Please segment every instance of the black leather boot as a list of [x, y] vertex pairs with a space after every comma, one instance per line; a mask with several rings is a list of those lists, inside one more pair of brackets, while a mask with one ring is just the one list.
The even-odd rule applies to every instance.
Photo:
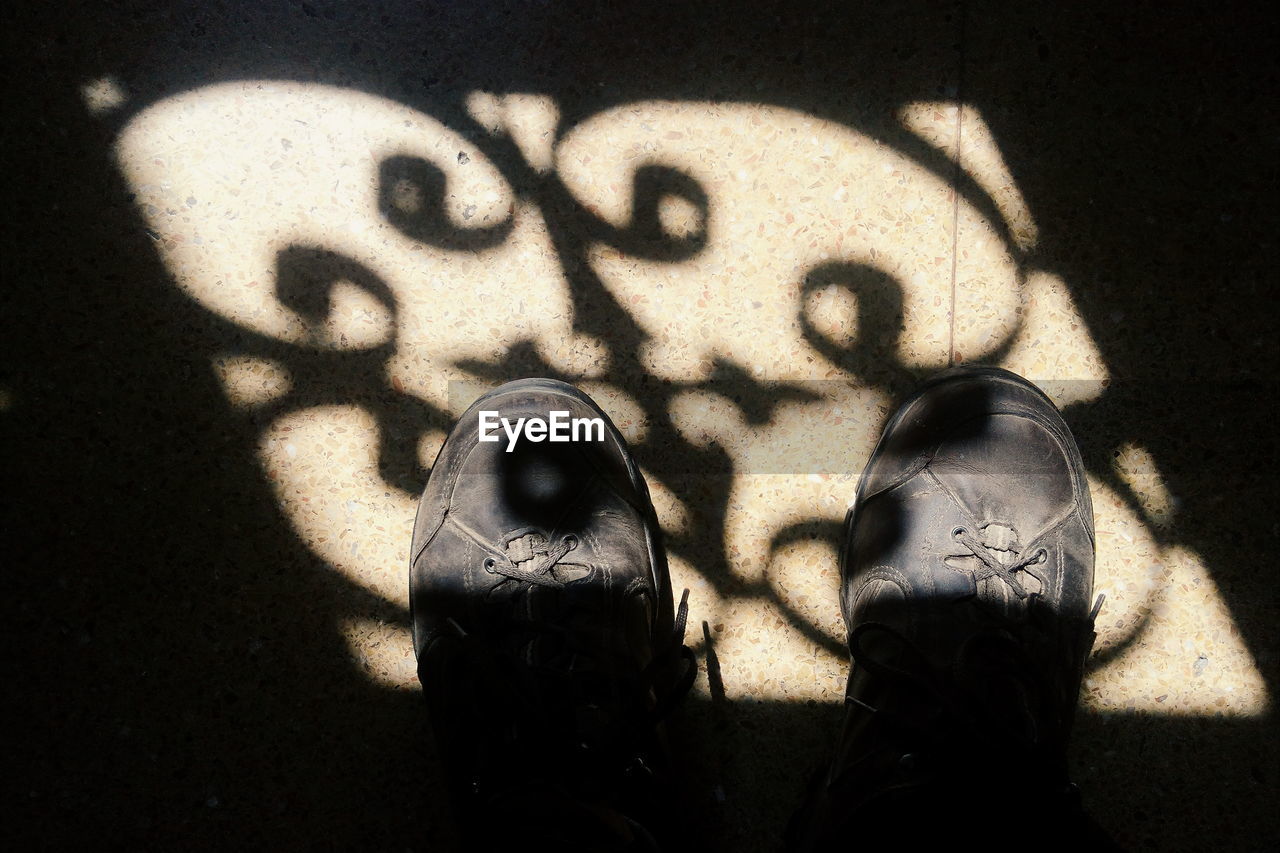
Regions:
[[697, 667], [683, 640], [686, 604], [674, 609], [668, 569], [646, 484], [618, 431], [590, 398], [570, 385], [544, 378], [508, 383], [477, 401], [463, 414], [439, 453], [419, 505], [411, 553], [410, 594], [418, 669], [438, 750], [457, 802], [462, 833], [474, 849], [544, 841], [577, 850], [654, 849], [678, 833], [662, 719], [692, 683]]
[[833, 761], [815, 781], [807, 803], [791, 825], [795, 849], [890, 843], [898, 850], [970, 838], [985, 849], [1079, 845], [1097, 841], [1067, 777], [1065, 752], [1098, 606], [1091, 606], [1095, 546], [1092, 507], [1081, 456], [1066, 424], [1048, 398], [1029, 382], [1004, 369], [963, 367], [943, 374], [920, 389], [894, 414], [867, 466], [848, 516], [841, 556], [842, 604], [852, 662], [846, 695], [847, 714]]

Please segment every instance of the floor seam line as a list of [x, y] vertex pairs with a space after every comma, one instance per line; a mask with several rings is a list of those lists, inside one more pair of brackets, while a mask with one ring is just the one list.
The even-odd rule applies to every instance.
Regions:
[[965, 46], [967, 10], [965, 1], [959, 2], [958, 64], [955, 99], [956, 109], [953, 168], [951, 177], [952, 215], [949, 326], [948, 343], [948, 366], [953, 367], [956, 362], [955, 336], [957, 303], [958, 237], [959, 202], [959, 187], [961, 172], [961, 153], [964, 106]]

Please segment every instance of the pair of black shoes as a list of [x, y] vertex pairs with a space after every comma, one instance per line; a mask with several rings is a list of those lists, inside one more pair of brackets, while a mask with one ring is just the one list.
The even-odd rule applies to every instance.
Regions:
[[[1062, 824], [1059, 841], [1074, 833], [1074, 796], [1065, 767], [1065, 748], [1086, 659], [1092, 643], [1093, 516], [1084, 468], [1070, 431], [1049, 399], [1030, 383], [1002, 369], [966, 368], [945, 373], [922, 388], [895, 413], [865, 470], [847, 520], [841, 556], [841, 602], [852, 660], [845, 723], [833, 761], [819, 776], [789, 831], [791, 847], [812, 850], [860, 837], [924, 843], [954, 835], [956, 825], [999, 827], [996, 837], [1016, 847], [1025, 828], [1049, 818]], [[687, 836], [662, 721], [695, 680], [696, 661], [683, 643], [686, 601], [675, 607], [660, 532], [645, 482], [621, 435], [591, 398], [565, 383], [537, 378], [509, 383], [482, 397], [465, 412], [440, 451], [419, 506], [412, 545], [410, 590], [416, 655], [436, 743], [468, 840], [481, 849], [546, 842], [572, 850], [676, 849]]]

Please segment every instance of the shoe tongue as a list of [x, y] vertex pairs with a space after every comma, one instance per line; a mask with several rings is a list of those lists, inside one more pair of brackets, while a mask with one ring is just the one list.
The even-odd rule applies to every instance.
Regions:
[[571, 748], [587, 748], [581, 760], [594, 762], [592, 755], [611, 757], [642, 733], [637, 717], [647, 709], [645, 687], [640, 677], [641, 663], [634, 660], [621, 624], [628, 615], [606, 605], [607, 591], [587, 583], [558, 588], [534, 587], [527, 590], [525, 605], [529, 618], [556, 626], [551, 630], [535, 630], [517, 654], [529, 667], [531, 693], [541, 697], [541, 709], [551, 729], [543, 735]]
[[[545, 562], [553, 546], [547, 535], [537, 529], [525, 531], [513, 531], [505, 542], [505, 553], [508, 559], [517, 569], [530, 573]], [[586, 577], [590, 572], [588, 566], [571, 561], [572, 550], [548, 569], [551, 579], [563, 584]]]
[[[944, 561], [949, 567], [971, 573], [977, 578], [974, 589], [978, 601], [1009, 618], [1021, 618], [1025, 613], [1027, 599], [1018, 597], [1003, 579], [985, 572], [981, 559], [975, 554], [965, 553], [953, 554], [947, 556]], [[976, 537], [989, 556], [1007, 569], [1021, 559], [1023, 546], [1016, 528], [1005, 523], [991, 522], [979, 527]], [[1043, 587], [1039, 578], [1025, 568], [1015, 573], [1026, 593], [1043, 593]]]
[[1019, 541], [1017, 532], [1013, 527], [997, 523], [990, 523], [981, 529], [981, 541], [983, 545], [993, 552], [995, 557], [1006, 567], [1012, 564], [1018, 559]]
[[531, 567], [531, 562], [537, 557], [545, 557], [549, 550], [547, 536], [535, 531], [514, 537], [506, 542], [506, 554], [511, 563], [522, 569], [527, 569]]
[[[521, 605], [524, 618], [539, 626], [526, 635], [527, 639], [521, 650], [521, 656], [527, 663], [574, 677], [589, 696], [599, 692], [608, 693], [609, 672], [625, 649], [620, 627], [614, 621], [621, 615], [610, 602], [610, 591], [605, 587], [589, 582], [568, 584], [560, 587], [529, 586], [522, 589], [523, 600]], [[587, 567], [577, 566], [586, 574]]]

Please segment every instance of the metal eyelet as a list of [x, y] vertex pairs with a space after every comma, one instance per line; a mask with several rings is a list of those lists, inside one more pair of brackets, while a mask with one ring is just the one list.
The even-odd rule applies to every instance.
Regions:
[[579, 540], [577, 536], [572, 534], [566, 534], [563, 538], [563, 543], [571, 550], [576, 549], [579, 543]]
[[960, 526], [956, 526], [951, 532], [952, 538], [958, 539], [962, 536], [967, 532], [966, 528]]
[[492, 557], [487, 557], [483, 562], [483, 566], [486, 571], [492, 573], [496, 570], [496, 559]]

